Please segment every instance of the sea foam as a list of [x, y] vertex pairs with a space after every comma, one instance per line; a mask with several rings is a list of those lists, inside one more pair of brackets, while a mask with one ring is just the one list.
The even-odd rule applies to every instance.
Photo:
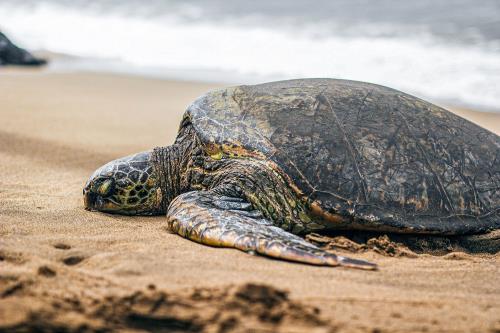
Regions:
[[[42, 2], [26, 6], [0, 3], [0, 27], [22, 45], [35, 49], [41, 49], [100, 60], [112, 70], [116, 69], [149, 75], [182, 78], [183, 72], [188, 79], [237, 83], [252, 83], [265, 80], [304, 77], [328, 77], [367, 81], [393, 87], [436, 102], [500, 112], [500, 53], [498, 49], [477, 45], [466, 47], [462, 44], [447, 43], [425, 33], [407, 36], [362, 35], [356, 36], [330, 33], [321, 22], [293, 27], [268, 24], [240, 24], [235, 20], [213, 21], [180, 19], [177, 12], [148, 16], [122, 11], [101, 12], [86, 8], [80, 10], [55, 3]], [[86, 68], [93, 67], [86, 62]]]

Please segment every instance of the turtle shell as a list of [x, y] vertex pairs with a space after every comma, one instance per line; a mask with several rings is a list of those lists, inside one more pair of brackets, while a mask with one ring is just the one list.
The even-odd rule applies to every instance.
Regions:
[[453, 234], [480, 232], [500, 227], [500, 137], [442, 108], [399, 91], [378, 85], [352, 81], [328, 79], [302, 79], [234, 87], [212, 91], [196, 100], [187, 110], [185, 116], [193, 126], [199, 138], [215, 158], [259, 158], [275, 163], [289, 178], [307, 202], [315, 202], [326, 212], [348, 217], [352, 228], [388, 231]]

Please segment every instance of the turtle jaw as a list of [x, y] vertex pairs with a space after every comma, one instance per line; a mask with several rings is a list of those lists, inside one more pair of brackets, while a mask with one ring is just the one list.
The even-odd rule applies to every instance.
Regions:
[[97, 195], [89, 190], [88, 189], [84, 189], [84, 206], [85, 210], [92, 211], [111, 211], [116, 210], [119, 208], [117, 207], [113, 207], [108, 203], [105, 202], [101, 196]]
[[83, 192], [84, 198], [84, 206], [85, 210], [92, 211], [99, 211], [111, 213], [117, 213], [125, 215], [134, 215], [136, 212], [129, 212], [123, 209], [118, 204], [106, 199], [99, 195], [93, 192], [86, 187]]

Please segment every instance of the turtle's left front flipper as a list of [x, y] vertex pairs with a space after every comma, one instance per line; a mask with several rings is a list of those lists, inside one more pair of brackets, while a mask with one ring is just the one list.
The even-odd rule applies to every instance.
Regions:
[[167, 215], [170, 230], [194, 241], [211, 246], [236, 248], [240, 250], [280, 259], [316, 265], [335, 266], [345, 266], [363, 269], [373, 270], [378, 267], [374, 264], [359, 260], [339, 256], [322, 250], [300, 238], [277, 227], [273, 226], [271, 222], [263, 218], [258, 211], [254, 211], [249, 203], [239, 198], [223, 196], [211, 191], [197, 191], [182, 194], [172, 201], [169, 207]]

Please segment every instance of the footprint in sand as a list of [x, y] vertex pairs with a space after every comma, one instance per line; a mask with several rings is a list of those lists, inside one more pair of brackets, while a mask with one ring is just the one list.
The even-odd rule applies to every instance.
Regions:
[[[68, 254], [61, 258], [60, 261], [66, 265], [69, 266], [73, 266], [77, 265], [83, 261], [87, 258], [87, 256], [77, 253], [71, 253], [73, 254]], [[52, 245], [55, 249], [62, 250], [69, 250], [73, 247], [65, 243], [59, 242]]]
[[38, 274], [45, 277], [53, 277], [57, 275], [56, 271], [52, 268], [46, 265], [43, 265], [38, 268]]
[[81, 255], [70, 255], [65, 257], [61, 260], [65, 265], [69, 266], [73, 266], [76, 265], [80, 263], [87, 258]]
[[71, 249], [71, 246], [63, 243], [57, 243], [53, 245], [54, 248], [62, 250], [66, 250]]

